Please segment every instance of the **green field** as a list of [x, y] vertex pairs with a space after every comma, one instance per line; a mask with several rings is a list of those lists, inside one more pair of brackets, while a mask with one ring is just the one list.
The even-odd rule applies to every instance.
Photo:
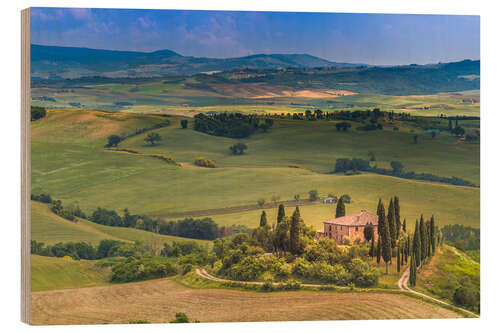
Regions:
[[36, 255], [31, 255], [31, 292], [61, 289], [91, 287], [105, 285], [109, 284], [111, 269], [98, 266], [96, 261], [81, 260], [77, 261], [70, 259], [64, 258], [44, 257]]
[[[113, 227], [97, 224], [84, 219], [77, 218], [77, 222], [72, 222], [64, 219], [52, 213], [47, 205], [39, 202], [31, 201], [31, 239], [48, 244], [54, 244], [60, 242], [72, 242], [84, 241], [96, 245], [103, 239], [112, 239], [130, 242], [137, 240], [154, 245], [159, 248], [165, 243], [170, 243], [174, 241], [182, 241], [188, 240], [186, 238], [156, 234], [146, 231], [137, 229], [120, 227]], [[210, 243], [208, 241], [196, 240], [194, 241], [204, 244]]]
[[[431, 173], [442, 176], [456, 176], [479, 184], [479, 144], [458, 143], [450, 134], [443, 133], [432, 139], [420, 129], [408, 127], [403, 123], [399, 132], [389, 130], [366, 132], [352, 130], [345, 133], [334, 130], [336, 122], [318, 121], [314, 122], [278, 120], [268, 133], [259, 133], [244, 141], [249, 148], [245, 155], [231, 156], [227, 147], [239, 141], [234, 139], [211, 136], [188, 129], [182, 130], [179, 124], [181, 117], [169, 117], [171, 126], [157, 130], [164, 140], [152, 148], [143, 142], [145, 133], [126, 140], [119, 146], [135, 149], [145, 154], [160, 153], [175, 157], [183, 166], [177, 167], [147, 156], [105, 151], [103, 147], [107, 136], [114, 133], [126, 133], [159, 120], [154, 116], [150, 119], [146, 115], [123, 114], [118, 119], [103, 112], [69, 111], [49, 111], [49, 116], [32, 124], [32, 192], [45, 192], [66, 203], [77, 203], [88, 213], [99, 206], [120, 211], [127, 207], [132, 213], [155, 215], [255, 204], [262, 197], [269, 203], [271, 196], [279, 196], [281, 200], [291, 200], [296, 193], [306, 200], [309, 190], [316, 189], [322, 197], [330, 193], [337, 195], [348, 193], [354, 200], [347, 210], [353, 212], [363, 209], [374, 211], [379, 198], [387, 200], [394, 195], [400, 195], [403, 216], [411, 223], [422, 213], [426, 216], [434, 214], [439, 225], [458, 223], [479, 227], [479, 189], [403, 179], [367, 173], [353, 176], [327, 174], [333, 169], [335, 158], [346, 157], [368, 158], [368, 151], [374, 152], [377, 166], [388, 168], [391, 160], [401, 161], [407, 170]], [[240, 224], [255, 225], [259, 211], [213, 216], [220, 225]], [[331, 207], [319, 204], [302, 208], [307, 224], [319, 226], [324, 219], [331, 217]], [[191, 163], [198, 155], [213, 159], [218, 167], [214, 169], [196, 167]], [[411, 144], [414, 133], [419, 133], [419, 144]], [[298, 164], [304, 168], [289, 168], [289, 164]], [[69, 130], [62, 130], [68, 124]]]

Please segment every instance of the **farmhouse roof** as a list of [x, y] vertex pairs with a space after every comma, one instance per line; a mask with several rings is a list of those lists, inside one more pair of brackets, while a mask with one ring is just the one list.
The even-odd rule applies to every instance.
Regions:
[[326, 223], [347, 226], [363, 226], [369, 223], [374, 225], [378, 225], [378, 216], [374, 214], [369, 213], [363, 210], [357, 214], [353, 214], [325, 221], [324, 223]]

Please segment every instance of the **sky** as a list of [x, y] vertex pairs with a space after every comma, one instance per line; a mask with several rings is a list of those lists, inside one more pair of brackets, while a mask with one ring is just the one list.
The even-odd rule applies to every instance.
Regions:
[[33, 44], [82, 47], [115, 50], [144, 51], [148, 52], [163, 49], [169, 49], [186, 56], [221, 58], [238, 57], [264, 53], [305, 53], [332, 61], [377, 65], [423, 64], [480, 58], [480, 16], [449, 15], [363, 14], [335, 13], [253, 12], [120, 9], [57, 8], [31, 8], [31, 39]]

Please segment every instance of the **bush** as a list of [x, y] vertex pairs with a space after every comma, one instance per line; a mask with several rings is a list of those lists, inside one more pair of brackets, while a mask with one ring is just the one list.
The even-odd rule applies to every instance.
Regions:
[[152, 154], [151, 156], [154, 158], [156, 158], [166, 162], [170, 164], [176, 165], [177, 166], [181, 166], [181, 164], [177, 162], [175, 158], [173, 157], [168, 156], [161, 154]]
[[189, 320], [186, 314], [184, 313], [176, 313], [175, 318], [174, 320], [170, 321], [170, 323], [189, 323]]
[[216, 166], [215, 162], [211, 160], [207, 159], [203, 157], [199, 157], [194, 160], [194, 164], [198, 166], [210, 168], [215, 168]]
[[46, 109], [42, 107], [36, 106], [31, 106], [31, 121], [35, 121], [42, 118], [46, 116]]
[[271, 292], [275, 290], [275, 288], [272, 282], [273, 281], [266, 280], [261, 286], [261, 291], [267, 292]]
[[475, 310], [477, 307], [479, 303], [479, 296], [477, 292], [471, 288], [470, 287], [462, 286], [457, 289], [453, 295], [453, 300], [454, 304]]
[[315, 201], [319, 199], [318, 192], [318, 191], [314, 189], [309, 191], [309, 200], [311, 201]]
[[242, 143], [237, 143], [229, 147], [229, 149], [232, 155], [240, 155], [244, 154], [244, 151], [248, 148], [246, 144]]
[[116, 147], [122, 140], [123, 139], [119, 136], [114, 134], [109, 136], [108, 137], [108, 142], [106, 146], [107, 147]]
[[156, 262], [153, 258], [142, 258], [130, 257], [125, 262], [115, 265], [112, 270], [111, 282], [126, 282], [139, 281], [158, 278], [161, 278], [177, 274], [176, 270], [173, 265], [167, 262], [163, 263]]
[[52, 203], [53, 199], [52, 201], [51, 195], [42, 193], [38, 195], [35, 194], [31, 194], [31, 200], [38, 201], [44, 203]]
[[305, 259], [298, 257], [292, 267], [292, 274], [299, 277], [306, 278], [309, 276], [309, 273], [311, 269], [311, 263]]
[[378, 280], [380, 275], [379, 271], [362, 260], [358, 258], [354, 258], [349, 265], [349, 271], [352, 276], [352, 282], [358, 287], [370, 287], [378, 285]]

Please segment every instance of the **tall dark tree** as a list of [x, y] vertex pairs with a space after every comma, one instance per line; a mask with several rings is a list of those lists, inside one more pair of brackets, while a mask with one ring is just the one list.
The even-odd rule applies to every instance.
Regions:
[[386, 274], [388, 274], [388, 265], [390, 260], [392, 256], [391, 249], [391, 237], [388, 223], [386, 217], [385, 213], [385, 209], [383, 205], [380, 200], [381, 207], [377, 210], [381, 212], [378, 218], [378, 225], [381, 230], [379, 239], [381, 242], [382, 257], [386, 265]]
[[183, 119], [182, 121], [181, 119], [181, 125], [183, 129], [186, 129], [188, 124], [188, 120]]
[[405, 253], [405, 263], [408, 264], [408, 257], [410, 254], [410, 236], [408, 233], [407, 237]]
[[262, 211], [260, 219], [260, 227], [265, 227], [267, 224], [267, 219], [266, 212], [264, 211]]
[[366, 241], [369, 242], [374, 238], [374, 228], [372, 224], [370, 223], [368, 223], [364, 228], [363, 232]]
[[379, 264], [381, 259], [381, 245], [380, 236], [379, 239], [377, 242], [377, 248], [376, 252], [377, 258], [376, 257], [377, 261], [377, 264]]
[[422, 214], [419, 222], [420, 240], [421, 241], [420, 248], [420, 256], [421, 262], [424, 262], [427, 252], [427, 236], [425, 224], [424, 219]]
[[399, 237], [401, 229], [400, 210], [399, 196], [395, 196], [394, 199], [394, 208], [395, 216], [396, 234], [396, 239], [399, 239]]
[[401, 250], [399, 246], [397, 248], [397, 271], [399, 274], [401, 267]]
[[278, 209], [277, 222], [278, 224], [282, 221], [285, 216], [285, 212], [284, 205], [282, 204], [280, 204]]
[[416, 220], [415, 229], [412, 248], [413, 248], [412, 258], [416, 259], [415, 260], [416, 267], [420, 267], [421, 255], [421, 244], [419, 222], [420, 221]]
[[414, 287], [416, 284], [416, 272], [417, 268], [416, 259], [412, 256], [410, 260], [410, 271], [409, 282], [410, 286]]
[[434, 255], [436, 247], [436, 242], [435, 227], [435, 223], [434, 216], [432, 216], [430, 222], [430, 230], [431, 248], [432, 250], [431, 255]]
[[450, 132], [453, 128], [452, 124], [452, 120], [450, 118], [449, 120], [448, 125], [448, 129]]
[[387, 223], [389, 227], [390, 236], [391, 242], [391, 248], [395, 248], [396, 242], [396, 230], [395, 213], [395, 209], [394, 204], [392, 199], [391, 197], [390, 203], [388, 208]]
[[290, 228], [290, 252], [293, 254], [298, 254], [299, 250], [299, 240], [300, 213], [299, 208], [297, 205], [296, 208], [292, 216]]
[[371, 240], [371, 244], [369, 252], [370, 257], [373, 258], [375, 255], [376, 250], [375, 247], [375, 237], [372, 237]]
[[345, 207], [343, 198], [342, 197], [338, 200], [336, 208], [336, 218], [345, 216]]
[[402, 226], [403, 231], [406, 232], [407, 230], [406, 223], [406, 219], [404, 219]]

